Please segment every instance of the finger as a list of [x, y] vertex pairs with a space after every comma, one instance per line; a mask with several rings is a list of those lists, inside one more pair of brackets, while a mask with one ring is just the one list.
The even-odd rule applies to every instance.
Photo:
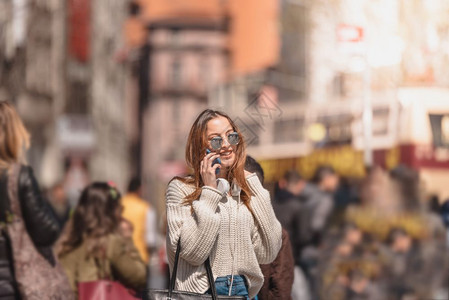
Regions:
[[210, 157], [207, 162], [207, 166], [208, 168], [212, 167], [215, 160], [221, 156], [219, 155], [215, 155], [211, 157]]
[[201, 172], [204, 174], [207, 172], [208, 166], [207, 162], [202, 161], [201, 164]]
[[206, 160], [210, 158], [212, 156], [216, 154], [216, 152], [213, 152], [206, 154], [204, 158]]
[[219, 157], [221, 156], [219, 154], [215, 154], [211, 156], [206, 160], [209, 162], [214, 160]]
[[210, 154], [207, 154], [201, 161], [202, 165], [203, 163], [203, 168], [207, 168], [206, 167], [208, 163], [208, 158]]
[[214, 175], [217, 168], [221, 168], [221, 165], [217, 163], [217, 165], [216, 163], [213, 167], [212, 165], [212, 170], [214, 171]]

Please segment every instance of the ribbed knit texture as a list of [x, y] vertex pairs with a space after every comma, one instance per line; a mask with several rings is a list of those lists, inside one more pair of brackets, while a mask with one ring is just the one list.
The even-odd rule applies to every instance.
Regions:
[[[176, 289], [200, 293], [205, 293], [209, 288], [204, 265], [205, 258], [210, 257], [214, 279], [221, 276], [236, 274], [246, 277], [249, 287], [249, 294], [251, 298], [255, 297], [263, 284], [263, 276], [258, 265], [270, 263], [275, 259], [281, 246], [281, 226], [275, 216], [270, 199], [269, 192], [263, 188], [257, 176], [253, 174], [246, 178], [253, 194], [250, 204], [253, 211], [254, 217], [243, 203], [239, 204], [239, 197], [223, 196], [220, 191], [207, 186], [203, 187], [200, 199], [193, 201], [193, 215], [190, 205], [185, 204], [185, 197], [194, 191], [194, 187], [185, 184], [178, 180], [174, 180], [169, 184], [166, 194], [166, 201], [168, 228], [167, 241], [167, 251], [170, 269], [172, 272], [177, 242], [181, 236], [181, 250], [177, 273]], [[234, 255], [237, 255], [233, 269]]]

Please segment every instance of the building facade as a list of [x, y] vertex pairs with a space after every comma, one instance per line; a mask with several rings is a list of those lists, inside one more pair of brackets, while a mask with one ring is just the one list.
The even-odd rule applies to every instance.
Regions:
[[142, 132], [143, 150], [142, 154], [143, 168], [143, 173], [150, 195], [156, 195], [155, 191], [162, 191], [171, 177], [187, 171], [184, 161], [185, 146], [190, 128], [198, 113], [207, 107], [207, 99], [210, 89], [222, 82], [226, 81], [229, 76], [228, 24], [226, 18], [213, 18], [195, 17], [197, 18], [167, 19], [150, 23], [148, 37], [149, 45], [147, 53], [148, 57], [147, 100], [143, 113]]
[[0, 49], [1, 70], [0, 81], [0, 94], [3, 94], [3, 98], [15, 103], [19, 112], [31, 134], [32, 147], [28, 154], [28, 161], [35, 169], [43, 185], [50, 185], [60, 173], [61, 167], [51, 161], [58, 160], [58, 151], [54, 151], [57, 146], [56, 131], [58, 116], [62, 114], [65, 103], [65, 76], [64, 71], [65, 47], [65, 2], [51, 1], [2, 1], [0, 17], [1, 26]]

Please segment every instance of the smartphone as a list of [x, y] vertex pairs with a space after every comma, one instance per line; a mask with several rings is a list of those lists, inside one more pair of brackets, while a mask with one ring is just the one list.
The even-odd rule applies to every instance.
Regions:
[[[219, 164], [221, 164], [221, 159], [219, 158], [217, 158], [213, 161], [212, 166], [213, 166], [218, 163]], [[220, 168], [217, 168], [215, 171], [216, 175], [218, 175], [220, 171]], [[211, 150], [207, 149], [206, 152], [207, 154], [211, 153]]]

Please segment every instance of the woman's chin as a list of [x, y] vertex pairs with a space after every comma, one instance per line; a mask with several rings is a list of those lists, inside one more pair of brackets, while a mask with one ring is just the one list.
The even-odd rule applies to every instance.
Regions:
[[228, 160], [222, 159], [221, 163], [221, 167], [224, 169], [226, 169], [230, 168], [233, 164], [234, 163], [234, 159], [230, 159]]

